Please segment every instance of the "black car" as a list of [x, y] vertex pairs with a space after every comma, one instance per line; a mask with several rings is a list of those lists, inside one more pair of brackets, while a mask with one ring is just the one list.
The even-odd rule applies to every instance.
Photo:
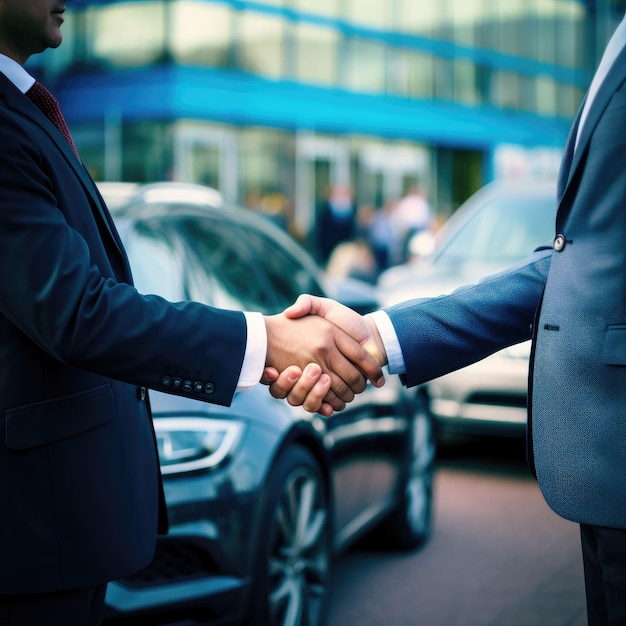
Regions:
[[[389, 545], [408, 550], [422, 545], [431, 533], [434, 460], [433, 422], [417, 392], [403, 388], [396, 376], [387, 376], [387, 383], [381, 390], [370, 386], [343, 410], [326, 419], [272, 398], [264, 385], [236, 395], [230, 409], [156, 392], [150, 393], [171, 528], [169, 535], [159, 538], [153, 562], [142, 571], [109, 585], [106, 598], [106, 624], [234, 624], [314, 626], [324, 625], [330, 597], [332, 557], [371, 530]], [[176, 300], [191, 299], [222, 307], [276, 314], [304, 292], [334, 297], [362, 312], [377, 306], [370, 288], [357, 282], [329, 286], [322, 271], [289, 235], [260, 215], [227, 204], [215, 191], [201, 187], [166, 183], [133, 188], [131, 200], [115, 203], [114, 189], [102, 186], [105, 197], [110, 194], [115, 219], [127, 250], [139, 290]]]

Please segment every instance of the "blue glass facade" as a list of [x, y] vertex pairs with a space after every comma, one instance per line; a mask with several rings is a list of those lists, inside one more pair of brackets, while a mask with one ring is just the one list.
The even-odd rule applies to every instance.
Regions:
[[76, 0], [68, 6], [64, 45], [35, 61], [34, 71], [42, 75], [58, 94], [84, 160], [96, 178], [146, 181], [170, 178], [210, 184], [237, 202], [251, 205], [266, 197], [279, 198], [283, 210], [291, 211], [298, 234], [306, 235], [315, 217], [315, 206], [331, 183], [351, 185], [360, 204], [379, 205], [417, 180], [426, 187], [439, 213], [447, 215], [476, 188], [495, 176], [524, 172], [552, 172], [601, 49], [616, 20], [612, 6], [575, 0], [138, 0]]

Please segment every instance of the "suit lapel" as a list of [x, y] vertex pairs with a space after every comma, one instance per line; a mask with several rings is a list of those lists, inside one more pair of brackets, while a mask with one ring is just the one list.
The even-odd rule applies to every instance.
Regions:
[[107, 208], [93, 180], [82, 163], [76, 156], [72, 149], [55, 126], [38, 107], [20, 92], [1, 72], [0, 81], [8, 106], [38, 125], [53, 141], [68, 164], [73, 170], [79, 179], [89, 198], [91, 208], [97, 220], [101, 222], [110, 236], [111, 241], [122, 260], [125, 273], [124, 279], [128, 279], [130, 275], [128, 263]]
[[577, 133], [583, 109], [586, 99], [585, 98], [580, 106], [576, 117], [570, 129], [565, 146], [560, 166], [557, 182], [557, 199], [560, 204], [562, 198], [569, 179], [569, 175], [572, 169], [572, 165]]
[[[590, 107], [584, 124], [581, 129], [577, 147], [574, 152], [573, 145], [569, 146], [572, 135], [575, 142], [576, 131], [582, 110], [582, 105], [576, 121], [570, 132], [564, 157], [564, 165], [567, 158], [567, 148], [571, 148], [571, 163], [568, 170], [559, 172], [559, 201], [560, 201], [580, 164], [582, 157], [585, 153], [594, 130], [615, 91], [617, 90], [626, 77], [626, 48], [624, 48], [617, 57], [601, 85]], [[561, 176], [566, 176], [566, 182], [562, 185]]]

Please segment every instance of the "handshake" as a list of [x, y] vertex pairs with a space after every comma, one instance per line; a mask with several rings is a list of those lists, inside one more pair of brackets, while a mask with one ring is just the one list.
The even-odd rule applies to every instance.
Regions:
[[387, 362], [387, 355], [377, 327], [372, 320], [333, 300], [303, 294], [293, 305], [280, 314], [264, 317], [267, 331], [268, 344], [265, 370], [261, 382], [268, 385], [272, 397], [285, 399], [294, 406], [302, 405], [305, 410], [329, 416], [335, 411], [340, 411], [359, 393], [365, 389], [368, 379], [379, 388], [385, 383], [382, 368]]

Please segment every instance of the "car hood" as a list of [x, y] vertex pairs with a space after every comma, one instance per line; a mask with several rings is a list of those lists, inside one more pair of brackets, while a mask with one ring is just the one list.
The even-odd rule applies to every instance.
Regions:
[[461, 263], [439, 264], [417, 263], [394, 267], [381, 276], [378, 285], [378, 296], [381, 306], [385, 307], [414, 298], [429, 298], [446, 294], [464, 285], [475, 283], [484, 277], [498, 272], [506, 267], [507, 263], [483, 262], [478, 261], [470, 263], [466, 262]]

